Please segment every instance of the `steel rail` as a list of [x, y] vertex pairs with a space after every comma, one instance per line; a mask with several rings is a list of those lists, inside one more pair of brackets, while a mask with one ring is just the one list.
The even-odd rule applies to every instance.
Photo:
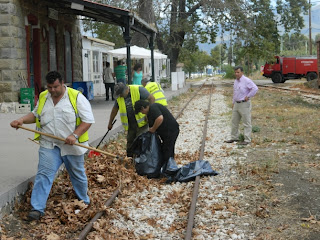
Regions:
[[[100, 211], [95, 215], [85, 227], [79, 235], [78, 240], [84, 240], [88, 234], [91, 230], [95, 221], [96, 221], [105, 214], [105, 211]], [[184, 110], [189, 104], [197, 95], [201, 90], [203, 87], [205, 83], [205, 81], [200, 87], [199, 89], [184, 106], [176, 116], [175, 119], [178, 119], [181, 115]], [[110, 206], [119, 193], [120, 191], [119, 187], [107, 201], [105, 204], [106, 207]], [[211, 101], [211, 94], [210, 96], [210, 103]], [[202, 146], [204, 146], [204, 142], [202, 144]], [[203, 157], [203, 153], [202, 151], [202, 155]], [[205, 141], [205, 137], [204, 140], [202, 140]], [[201, 156], [201, 153], [200, 154]]]
[[[87, 235], [91, 230], [95, 221], [97, 221], [101, 216], [105, 214], [105, 210], [98, 212], [90, 221], [82, 231], [79, 236], [78, 239], [79, 240], [84, 240]], [[118, 195], [120, 191], [120, 188], [118, 188], [106, 202], [105, 205], [107, 207], [111, 205], [114, 200]]]
[[[198, 195], [200, 183], [200, 176], [197, 176], [195, 180], [193, 191], [193, 195], [189, 212], [187, 229], [185, 238], [186, 240], [190, 240], [192, 236], [192, 231], [194, 224], [194, 219], [196, 210], [196, 206]], [[207, 132], [207, 127], [208, 119], [210, 114], [211, 102], [212, 95], [213, 83], [212, 82], [211, 89], [208, 107], [203, 130], [203, 135], [202, 142], [200, 150], [200, 154], [199, 159], [203, 159], [204, 155], [204, 151], [206, 138]]]
[[310, 94], [308, 95], [302, 95], [302, 97], [311, 98], [309, 99], [318, 100], [319, 102], [320, 98], [318, 97], [309, 96], [309, 95], [320, 96], [320, 93], [310, 92], [303, 90], [296, 89], [292, 89], [281, 87], [266, 85], [257, 84], [258, 87], [268, 88], [273, 89], [285, 91], [292, 92], [296, 92], [304, 94]]
[[201, 90], [203, 87], [205, 83], [205, 81], [200, 87], [199, 89], [189, 100], [175, 117], [176, 120], [179, 118], [184, 110], [189, 104], [197, 95]]
[[[304, 90], [296, 89], [292, 89], [283, 87], [267, 85], [259, 84], [255, 84], [259, 87], [270, 89], [280, 90], [289, 92], [293, 92], [302, 93], [302, 95], [302, 97], [309, 98], [314, 100], [318, 100], [319, 102], [320, 98], [318, 97], [314, 97], [316, 96], [320, 96], [320, 93], [315, 92], [311, 92]], [[233, 85], [233, 83], [227, 82], [222, 82], [223, 84], [228, 85]], [[303, 95], [304, 94], [308, 94], [312, 96]]]

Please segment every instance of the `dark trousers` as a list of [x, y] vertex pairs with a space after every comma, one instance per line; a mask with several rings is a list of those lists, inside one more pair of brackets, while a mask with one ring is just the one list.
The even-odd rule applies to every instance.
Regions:
[[109, 87], [111, 90], [111, 96], [113, 101], [114, 99], [114, 89], [115, 83], [105, 83], [106, 96], [106, 100], [109, 100]]
[[177, 130], [171, 133], [170, 135], [160, 136], [162, 143], [161, 149], [163, 157], [163, 164], [161, 165], [166, 165], [170, 157], [174, 158], [175, 151], [175, 143], [177, 138], [179, 134], [179, 129], [177, 129]]
[[129, 123], [129, 126], [127, 136], [127, 157], [132, 157], [133, 155], [133, 154], [130, 150], [130, 148], [132, 144], [136, 137], [140, 136], [139, 135], [148, 131], [148, 124], [147, 124], [142, 127], [138, 127], [138, 126], [136, 122], [134, 123]]

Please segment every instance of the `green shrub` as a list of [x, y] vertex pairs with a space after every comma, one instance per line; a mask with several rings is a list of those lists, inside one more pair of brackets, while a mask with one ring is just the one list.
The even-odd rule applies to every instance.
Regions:
[[225, 69], [224, 67], [226, 73], [224, 77], [224, 79], [235, 79], [234, 68], [232, 66], [228, 65], [226, 67], [225, 65]]

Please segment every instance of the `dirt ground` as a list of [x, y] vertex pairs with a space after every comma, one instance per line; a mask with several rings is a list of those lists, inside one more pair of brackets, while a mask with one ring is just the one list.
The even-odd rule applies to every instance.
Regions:
[[[320, 126], [319, 122], [320, 116], [320, 101], [313, 101], [305, 99], [294, 92], [285, 92], [277, 90], [261, 88], [252, 101], [253, 107], [252, 111], [253, 139], [252, 144], [244, 147], [249, 151], [245, 160], [239, 161], [233, 168], [243, 177], [239, 189], [244, 196], [243, 202], [238, 204], [244, 211], [252, 213], [252, 231], [257, 236], [255, 240], [292, 239], [316, 240], [320, 238]], [[74, 233], [79, 232], [84, 226], [87, 220], [92, 218], [102, 206], [91, 206], [90, 210], [86, 210], [79, 202], [75, 202], [72, 187], [67, 185], [68, 178], [65, 173], [55, 182], [48, 207], [50, 209], [40, 224], [35, 223], [29, 224], [24, 221], [30, 203], [30, 190], [26, 195], [22, 204], [18, 205], [15, 212], [1, 221], [0, 239], [57, 239], [53, 234], [51, 238], [43, 238], [43, 233], [50, 234], [49, 225], [56, 230], [61, 228], [62, 223], [66, 229], [63, 239], [72, 239]], [[96, 164], [88, 169], [88, 173], [94, 173], [99, 178], [89, 178], [90, 190], [98, 189], [97, 194], [92, 196], [95, 200], [108, 198], [113, 189], [119, 184], [112, 178], [105, 178], [104, 172], [115, 172], [113, 165], [117, 165], [116, 159], [107, 163], [104, 159], [98, 157]], [[120, 155], [124, 153], [124, 139], [120, 139], [120, 144], [111, 145], [117, 149], [108, 149], [112, 152], [116, 152]], [[224, 93], [231, 107], [232, 89], [231, 85], [224, 85]], [[133, 174], [133, 168], [122, 167], [123, 175]], [[138, 181], [142, 185], [147, 184], [144, 178], [135, 176], [132, 181]], [[101, 189], [102, 182], [107, 182], [111, 189]], [[80, 217], [69, 213], [76, 209], [81, 212]], [[125, 158], [126, 165], [130, 165], [129, 161]], [[237, 159], [235, 152], [230, 152], [226, 154], [234, 154]], [[121, 184], [133, 184], [130, 181]]]
[[[246, 202], [253, 203], [248, 206], [242, 206], [255, 214], [254, 222], [257, 239], [296, 239], [315, 240], [320, 239], [320, 129], [319, 121], [320, 117], [320, 101], [311, 102], [295, 93], [276, 90], [260, 89], [258, 93], [252, 101], [253, 105], [252, 115], [253, 135], [253, 142], [249, 148], [248, 156], [244, 163], [238, 164], [236, 168], [243, 178], [241, 188], [247, 188]], [[227, 87], [224, 94], [231, 99], [232, 89]]]

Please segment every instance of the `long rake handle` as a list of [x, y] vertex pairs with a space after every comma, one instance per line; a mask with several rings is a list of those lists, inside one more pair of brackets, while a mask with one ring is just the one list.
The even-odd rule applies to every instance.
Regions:
[[[64, 142], [66, 140], [63, 138], [59, 137], [46, 133], [45, 133], [32, 129], [22, 126], [18, 126], [18, 128], [19, 128], [36, 133], [49, 137], [59, 140]], [[74, 145], [78, 146], [91, 150], [101, 153], [105, 155], [106, 155], [117, 158], [118, 156], [95, 148], [78, 143], [74, 143]]]

